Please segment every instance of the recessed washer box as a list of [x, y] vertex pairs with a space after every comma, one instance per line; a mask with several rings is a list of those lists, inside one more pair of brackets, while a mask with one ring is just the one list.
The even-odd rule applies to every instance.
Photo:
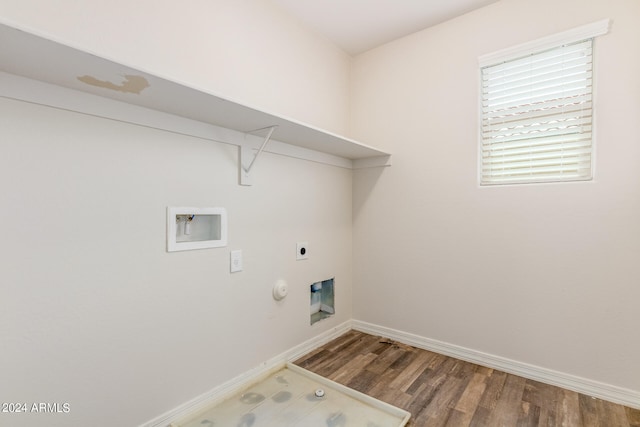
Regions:
[[217, 207], [209, 208], [185, 207], [167, 207], [167, 252], [222, 247], [227, 246], [227, 214], [226, 209]]

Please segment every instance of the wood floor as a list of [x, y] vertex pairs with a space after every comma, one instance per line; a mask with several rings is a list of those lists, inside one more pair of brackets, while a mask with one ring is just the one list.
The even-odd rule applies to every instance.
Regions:
[[407, 425], [412, 427], [435, 426], [573, 426], [640, 427], [640, 411], [563, 389], [409, 346], [386, 339], [352, 330], [297, 360], [295, 364], [371, 396], [411, 412], [411, 420]]

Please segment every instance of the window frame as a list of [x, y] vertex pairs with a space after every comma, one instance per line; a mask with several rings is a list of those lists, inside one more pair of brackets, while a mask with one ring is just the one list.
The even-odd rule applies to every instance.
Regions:
[[[529, 42], [518, 45], [478, 57], [479, 68], [478, 79], [478, 140], [477, 147], [478, 151], [477, 168], [477, 174], [479, 186], [484, 187], [489, 187], [535, 183], [566, 182], [585, 181], [592, 180], [594, 175], [595, 133], [593, 129], [596, 114], [592, 109], [591, 165], [589, 178], [571, 178], [567, 179], [549, 178], [521, 180], [515, 179], [502, 182], [483, 182], [483, 140], [482, 136], [483, 128], [483, 92], [482, 83], [483, 75], [482, 70], [487, 67], [533, 55], [563, 46], [591, 39], [595, 42], [595, 37], [608, 33], [611, 23], [609, 18]], [[595, 87], [592, 87], [592, 99], [595, 98]], [[591, 79], [595, 84], [595, 76]]]

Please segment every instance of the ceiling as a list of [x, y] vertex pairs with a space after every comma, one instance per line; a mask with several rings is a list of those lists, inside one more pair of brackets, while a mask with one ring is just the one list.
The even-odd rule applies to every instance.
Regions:
[[448, 20], [497, 1], [498, 0], [270, 0], [306, 25], [321, 33], [351, 55], [355, 55], [393, 40]]

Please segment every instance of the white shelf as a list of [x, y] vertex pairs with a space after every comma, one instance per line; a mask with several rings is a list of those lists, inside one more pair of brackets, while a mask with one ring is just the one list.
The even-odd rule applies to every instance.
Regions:
[[[23, 100], [144, 125], [165, 128], [175, 125], [176, 129], [166, 129], [183, 133], [194, 133], [185, 129], [185, 122], [201, 126], [198, 136], [205, 137], [209, 129], [216, 129], [209, 139], [241, 146], [246, 144], [254, 150], [261, 138], [247, 138], [245, 133], [262, 128], [278, 126], [273, 136], [271, 152], [286, 151], [289, 156], [305, 158], [310, 157], [308, 151], [323, 153], [318, 159], [341, 166], [355, 168], [385, 166], [390, 165], [390, 154], [345, 137], [340, 136], [291, 119], [268, 113], [183, 84], [166, 79], [92, 54], [41, 36], [0, 23], [0, 70], [4, 72], [0, 79], [0, 96]], [[125, 76], [133, 76], [132, 93], [120, 87], [125, 80]], [[165, 114], [152, 119], [149, 110]], [[111, 83], [112, 88], [101, 87], [98, 82]], [[239, 131], [243, 136], [242, 140], [237, 137]], [[166, 115], [177, 116], [168, 120]], [[121, 103], [129, 104], [124, 109]], [[113, 101], [119, 102], [117, 108]]]

